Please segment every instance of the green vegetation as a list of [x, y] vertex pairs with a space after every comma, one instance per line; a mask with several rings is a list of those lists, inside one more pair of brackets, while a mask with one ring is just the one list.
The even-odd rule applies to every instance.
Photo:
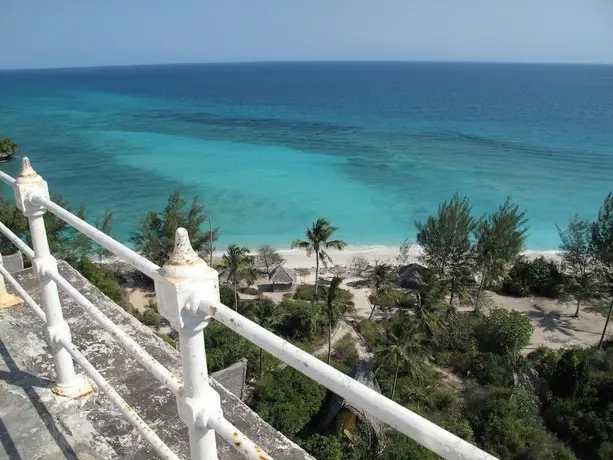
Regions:
[[269, 280], [275, 268], [283, 264], [286, 260], [271, 246], [266, 244], [261, 246], [258, 250], [256, 258], [256, 265], [261, 269], [265, 270]]
[[257, 270], [254, 264], [253, 258], [250, 254], [249, 249], [245, 247], [240, 247], [234, 244], [232, 244], [227, 247], [227, 252], [223, 255], [220, 266], [228, 270], [228, 279], [232, 284], [234, 292], [234, 307], [238, 312], [238, 307], [239, 299], [238, 294], [239, 284], [242, 280], [246, 280], [250, 285], [257, 277]]
[[480, 219], [475, 227], [475, 267], [479, 268], [480, 281], [475, 300], [475, 308], [479, 308], [482, 290], [489, 287], [491, 282], [499, 280], [504, 277], [509, 266], [524, 249], [527, 229], [526, 224], [525, 212], [520, 212], [518, 206], [513, 204], [508, 197], [504, 204], [500, 206], [498, 210]]
[[597, 269], [597, 262], [596, 255], [592, 249], [592, 223], [575, 215], [570, 221], [566, 230], [557, 227], [561, 242], [560, 248], [562, 259], [562, 268], [568, 277], [567, 284], [567, 292], [573, 294], [577, 302], [575, 317], [579, 317], [580, 303], [598, 297], [601, 289], [601, 281]]
[[332, 343], [331, 342], [332, 332], [332, 328], [334, 312], [334, 302], [336, 298], [339, 286], [342, 281], [340, 277], [334, 277], [328, 289], [326, 301], [326, 310], [328, 321], [328, 346], [327, 363], [330, 364], [331, 360]]
[[219, 229], [213, 229], [204, 232], [201, 228], [202, 224], [208, 220], [204, 212], [204, 207], [199, 202], [198, 197], [194, 196], [190, 206], [186, 209], [187, 203], [181, 196], [179, 191], [175, 191], [169, 198], [166, 206], [162, 212], [152, 210], [148, 211], [138, 224], [138, 231], [132, 234], [131, 240], [136, 250], [155, 263], [161, 266], [166, 262], [174, 247], [175, 233], [178, 228], [182, 227], [186, 229], [189, 235], [192, 246], [196, 252], [207, 255], [212, 247], [212, 242], [216, 240]]
[[450, 306], [456, 294], [462, 296], [470, 274], [470, 269], [472, 262], [472, 247], [471, 236], [476, 227], [476, 223], [471, 214], [471, 206], [467, 197], [460, 199], [459, 194], [455, 194], [450, 201], [445, 201], [440, 205], [436, 216], [431, 216], [424, 222], [416, 222], [417, 234], [417, 240], [423, 250], [422, 261], [441, 279], [447, 283], [450, 294]]
[[369, 319], [372, 319], [379, 302], [383, 303], [384, 299], [387, 300], [394, 295], [391, 291], [392, 284], [396, 277], [394, 269], [390, 264], [380, 263], [378, 262], [372, 267], [370, 276], [373, 286], [373, 290], [371, 298], [372, 308]]
[[342, 250], [347, 244], [341, 240], [330, 240], [331, 236], [339, 229], [330, 225], [329, 221], [323, 218], [319, 218], [313, 223], [311, 228], [307, 227], [306, 236], [306, 240], [296, 240], [291, 243], [291, 248], [300, 248], [306, 251], [307, 256], [311, 256], [311, 254], [315, 253], [316, 262], [315, 281], [314, 295], [312, 299], [313, 303], [317, 297], [319, 281], [319, 267], [320, 261], [325, 266], [331, 259], [325, 249], [335, 249]]
[[270, 423], [286, 435], [293, 439], [320, 409], [325, 395], [325, 389], [307, 377], [292, 368], [285, 367], [267, 373], [257, 384], [252, 398], [251, 405], [256, 412], [265, 420]]
[[99, 289], [108, 297], [117, 304], [124, 307], [128, 304], [124, 293], [111, 270], [107, 269], [100, 265], [93, 263], [89, 258], [67, 261], [91, 283]]
[[18, 153], [19, 147], [12, 139], [7, 137], [2, 137], [4, 138], [0, 138], [0, 160], [5, 160], [9, 159]]
[[600, 271], [611, 299], [609, 310], [601, 338], [598, 347], [602, 347], [613, 310], [613, 192], [607, 196], [599, 211], [598, 217], [593, 226], [591, 245], [599, 265], [598, 267]]
[[530, 261], [523, 258], [519, 258], [512, 267], [502, 286], [502, 292], [505, 294], [518, 297], [530, 296], [531, 295], [552, 298], [559, 298], [563, 292], [566, 280], [558, 265], [554, 261], [546, 259], [542, 256]]
[[[102, 253], [103, 249], [91, 240], [83, 235], [54, 215], [48, 212], [43, 217], [45, 224], [50, 250], [57, 258], [74, 260], [91, 257], [95, 253]], [[0, 197], [0, 221], [11, 230], [31, 247], [31, 242], [27, 218], [16, 208], [12, 199]], [[58, 194], [51, 193], [51, 197], [54, 202], [83, 219], [87, 217], [84, 207], [74, 210], [62, 196]], [[106, 212], [102, 220], [97, 218], [95, 222], [96, 226], [107, 234], [111, 234], [111, 225], [112, 215]], [[0, 234], [0, 253], [5, 254], [15, 253], [17, 249], [11, 242]]]
[[[613, 346], [604, 339], [613, 308], [611, 302], [599, 347], [555, 350], [540, 348], [525, 356], [521, 353], [530, 342], [533, 326], [524, 314], [502, 308], [488, 308], [482, 290], [496, 288], [506, 295], [559, 297], [572, 294], [577, 302], [576, 315], [585, 301], [613, 295], [613, 195], [608, 195], [594, 223], [574, 217], [560, 233], [563, 264], [540, 258], [529, 261], [519, 256], [524, 247], [527, 223], [523, 212], [508, 199], [495, 212], [478, 218], [472, 217], [470, 201], [455, 195], [424, 222], [417, 222], [417, 241], [422, 245], [427, 268], [420, 272], [420, 283], [413, 292], [400, 291], [394, 284], [397, 268], [380, 262], [373, 266], [356, 259], [351, 270], [367, 278], [366, 285], [372, 286], [372, 314], [356, 326], [372, 356], [373, 373], [384, 395], [504, 460], [610, 459], [613, 455]], [[212, 321], [204, 333], [209, 372], [220, 370], [245, 357], [248, 361], [248, 380], [255, 389], [249, 403], [264, 419], [320, 459], [433, 459], [437, 457], [406, 437], [384, 427], [384, 437], [359, 413], [351, 423], [339, 419], [327, 427], [322, 426], [332, 395], [315, 382], [283, 364], [221, 324]], [[307, 350], [327, 349], [327, 361], [339, 370], [350, 371], [358, 361], [358, 349], [351, 333], [332, 344], [332, 331], [343, 315], [353, 309], [352, 294], [340, 287], [341, 279], [335, 276], [327, 287], [319, 281], [319, 264], [328, 261], [327, 248], [344, 248], [345, 242], [331, 239], [337, 229], [322, 217], [307, 229], [306, 239], [292, 244], [316, 255], [316, 285], [301, 285], [278, 304], [264, 297], [239, 300], [238, 290], [241, 280], [251, 283], [257, 275], [256, 264], [269, 274], [283, 259], [269, 246], [261, 247], [255, 260], [244, 247], [230, 245], [220, 264], [227, 269], [229, 283], [220, 285], [220, 299], [265, 328]], [[164, 263], [173, 245], [176, 227], [186, 227], [197, 252], [210, 252], [218, 231], [200, 231], [200, 226], [207, 220], [196, 198], [189, 209], [178, 193], [174, 193], [163, 212], [147, 212], [133, 240], [138, 249], [157, 263]], [[147, 325], [157, 328], [162, 320], [153, 301], [143, 313], [133, 312], [112, 272], [90, 259], [107, 255], [49, 213], [45, 217], [52, 249], [67, 260], [99, 289]], [[27, 221], [6, 199], [0, 199], [0, 220], [28, 240]], [[454, 299], [473, 303], [474, 311], [455, 310]], [[96, 224], [109, 234], [112, 216], [107, 213]], [[9, 241], [0, 238], [0, 250], [14, 251]], [[384, 320], [376, 320], [375, 309], [390, 311]], [[176, 348], [173, 338], [159, 333], [161, 338]], [[408, 262], [408, 243], [399, 259]], [[60, 205], [68, 206], [59, 196], [54, 198]], [[85, 209], [76, 212], [85, 217]]]

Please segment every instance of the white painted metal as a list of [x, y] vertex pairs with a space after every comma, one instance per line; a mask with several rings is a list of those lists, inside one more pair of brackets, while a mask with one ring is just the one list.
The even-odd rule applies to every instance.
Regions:
[[272, 460], [272, 458], [258, 446], [248, 438], [226, 419], [222, 417], [211, 417], [208, 422], [210, 427], [223, 439], [232, 446], [247, 459], [256, 460]]
[[33, 260], [35, 256], [34, 251], [24, 242], [15, 234], [7, 227], [2, 223], [0, 221], [0, 232], [8, 239], [27, 257], [31, 260]]
[[182, 228], [176, 230], [175, 246], [170, 258], [160, 271], [160, 276], [155, 278], [155, 286], [159, 304], [159, 311], [178, 330], [183, 370], [184, 387], [177, 399], [179, 415], [188, 428], [191, 456], [192, 460], [217, 460], [215, 432], [207, 423], [208, 418], [221, 416], [220, 396], [209, 386], [204, 341], [202, 330], [205, 326], [205, 318], [197, 312], [198, 301], [196, 295], [214, 302], [219, 302], [218, 278], [217, 273], [206, 264], [193, 250], [186, 230]]
[[66, 343], [71, 342], [69, 326], [64, 320], [57, 287], [54, 281], [42, 273], [43, 266], [47, 273], [57, 272], [57, 264], [50, 252], [43, 217], [45, 210], [32, 202], [32, 197], [38, 196], [45, 198], [49, 196], [46, 183], [31, 167], [28, 159], [24, 157], [22, 170], [14, 185], [15, 198], [19, 208], [28, 219], [32, 242], [35, 256], [33, 262], [42, 289], [41, 298], [44, 307], [47, 320], [46, 325], [47, 338], [54, 360], [56, 376], [55, 389], [56, 393], [72, 397], [78, 397], [84, 390], [84, 380], [76, 374], [71, 356], [65, 348], [59, 344], [57, 338], [62, 337]]
[[137, 343], [122, 329], [114, 323], [106, 316], [64, 278], [57, 272], [46, 273], [43, 268], [43, 272], [52, 279], [69, 295], [78, 303], [81, 308], [100, 324], [100, 326], [108, 332], [146, 369], [158, 380], [166, 386], [171, 391], [177, 395], [182, 387], [181, 381], [173, 374], [148, 353]]
[[[162, 458], [172, 460], [180, 460], [170, 449], [151, 429], [113, 388], [109, 384], [106, 380], [89, 362], [85, 357], [71, 342], [67, 341], [63, 338], [59, 338], [60, 343], [96, 384], [100, 390], [105, 393], [113, 404], [123, 413], [126, 418], [151, 445], [154, 449]], [[6, 278], [15, 290], [32, 309], [37, 316], [46, 324], [46, 316], [44, 312], [31, 297], [8, 272], [3, 266], [0, 266], [0, 274]]]
[[[211, 316], [260, 347], [377, 418], [404, 433], [429, 449], [448, 459], [495, 459], [492, 456], [336, 370], [240, 315], [219, 302], [217, 273], [209, 267], [192, 251], [186, 231], [181, 228], [177, 233], [175, 251], [163, 269], [119, 243], [51, 201], [47, 195], [31, 187], [20, 188], [18, 182], [0, 171], [0, 180], [14, 186], [17, 205], [23, 210], [27, 206], [43, 208], [51, 212], [154, 279], [160, 305], [160, 311], [180, 333], [181, 351], [185, 384], [177, 396], [179, 415], [189, 429], [192, 459], [217, 459], [214, 432], [218, 432], [222, 437], [249, 458], [267, 458], [264, 453], [223, 418], [218, 394], [209, 387], [202, 330]], [[57, 282], [82, 305], [94, 307], [47, 263], [37, 264], [41, 254], [49, 253], [46, 237], [42, 241], [41, 224], [35, 221], [31, 226], [35, 254], [22, 242], [15, 241], [5, 231], [6, 227], [0, 225], [0, 230], [28, 256], [35, 256], [35, 266], [51, 280]], [[57, 331], [53, 336], [67, 349], [72, 349], [68, 338]], [[24, 161], [25, 177], [40, 177]], [[110, 323], [97, 309], [85, 307], [86, 311], [95, 316], [97, 312]], [[77, 360], [82, 359], [77, 354], [69, 353]], [[240, 446], [235, 443], [239, 436]], [[132, 354], [137, 349], [130, 347]], [[0, 266], [3, 275], [6, 270]], [[44, 314], [39, 308], [38, 315]]]
[[[43, 275], [50, 277], [55, 282], [69, 295], [90, 315], [126, 349], [140, 363], [157, 379], [176, 395], [182, 386], [182, 382], [154, 358], [149, 354], [124, 331], [107, 317], [103, 313], [56, 271], [47, 272], [43, 267]], [[0, 231], [28, 257], [34, 261], [34, 251], [30, 248], [11, 231], [4, 224], [0, 223]]]
[[390, 425], [446, 459], [486, 459], [490, 460], [494, 457], [420, 416], [342, 373], [237, 313], [232, 309], [220, 303], [213, 304], [203, 301], [201, 305], [202, 311], [279, 359], [341, 396], [354, 405], [364, 410], [378, 419]]
[[0, 180], [12, 187], [14, 185], [15, 181], [15, 179], [9, 175], [2, 171], [0, 171]]
[[176, 460], [180, 460], [178, 456], [173, 452], [138, 415], [114, 389], [106, 380], [89, 362], [72, 343], [62, 340], [63, 344], [71, 355], [96, 384], [100, 390], [104, 392], [113, 404], [149, 443], [153, 448], [163, 459]]
[[[2, 304], [4, 300], [8, 295], [6, 288], [5, 281], [4, 283], [4, 278], [0, 276], [0, 305]], [[2, 256], [0, 254], [0, 266], [4, 267], [3, 266]]]
[[123, 260], [129, 263], [146, 275], [153, 279], [156, 277], [159, 267], [155, 264], [139, 254], [123, 245], [93, 226], [61, 207], [52, 201], [47, 197], [35, 197], [36, 203], [74, 227], [82, 233], [90, 238], [116, 255]]

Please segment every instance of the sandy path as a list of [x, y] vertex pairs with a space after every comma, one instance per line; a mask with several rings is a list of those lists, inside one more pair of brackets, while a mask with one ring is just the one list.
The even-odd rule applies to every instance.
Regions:
[[533, 349], [539, 346], [544, 346], [555, 349], [573, 346], [590, 346], [598, 343], [606, 320], [601, 314], [592, 312], [583, 307], [579, 318], [573, 318], [576, 306], [574, 302], [561, 302], [549, 299], [532, 297], [524, 298], [517, 298], [498, 295], [493, 293], [489, 294], [497, 306], [522, 312], [529, 318], [534, 327], [534, 330], [530, 344], [526, 349]]
[[[349, 333], [354, 339], [359, 359], [368, 361], [372, 358], [372, 354], [368, 351], [364, 340], [353, 327], [343, 320], [340, 320], [335, 328], [332, 332], [331, 343], [332, 341], [332, 348], [334, 351], [334, 345], [343, 337]], [[315, 356], [327, 355], [328, 347], [327, 340], [326, 343], [317, 350], [312, 353]]]

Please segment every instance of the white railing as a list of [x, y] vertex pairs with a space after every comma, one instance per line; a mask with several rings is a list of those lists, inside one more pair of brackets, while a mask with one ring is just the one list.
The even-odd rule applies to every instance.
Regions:
[[[388, 424], [444, 458], [451, 459], [490, 459], [494, 457], [333, 368], [244, 317], [220, 302], [218, 274], [194, 252], [185, 229], [177, 229], [174, 250], [168, 262], [161, 268], [51, 201], [46, 183], [31, 167], [28, 159], [24, 157], [21, 175], [16, 179], [0, 171], [0, 179], [13, 188], [17, 206], [28, 219], [33, 249], [29, 247], [5, 225], [0, 222], [0, 232], [16, 245], [23, 254], [30, 258], [42, 288], [41, 300], [44, 307], [44, 312], [0, 263], [0, 273], [46, 325], [46, 334], [55, 364], [56, 378], [54, 390], [57, 394], [69, 397], [78, 397], [93, 391], [87, 379], [74, 372], [74, 359], [163, 459], [178, 459], [175, 453], [160, 439], [72, 344], [69, 328], [63, 317], [57, 286], [76, 301], [78, 305], [107, 331], [146, 369], [176, 396], [179, 416], [188, 429], [192, 460], [217, 460], [215, 433], [248, 458], [260, 460], [271, 457], [224, 418], [218, 393], [209, 385], [203, 333], [203, 329], [214, 319], [378, 419]], [[58, 273], [56, 261], [50, 253], [43, 216], [47, 211], [52, 213], [154, 280], [160, 313], [178, 331], [183, 374], [181, 380], [150, 355]]]

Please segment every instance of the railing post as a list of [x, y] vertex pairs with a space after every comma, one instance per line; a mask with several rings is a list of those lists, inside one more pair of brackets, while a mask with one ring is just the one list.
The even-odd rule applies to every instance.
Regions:
[[184, 383], [183, 387], [177, 396], [178, 411], [181, 419], [188, 427], [191, 455], [192, 460], [217, 460], [215, 433], [207, 421], [212, 417], [220, 417], [221, 411], [220, 396], [209, 386], [203, 331], [208, 321], [197, 311], [201, 300], [209, 300], [219, 302], [218, 274], [201, 259], [192, 249], [186, 229], [180, 228], [176, 231], [174, 250], [168, 261], [160, 270], [160, 276], [155, 278], [155, 287], [159, 305], [159, 311], [179, 333]]
[[90, 383], [84, 376], [76, 374], [71, 356], [68, 352], [60, 343], [61, 338], [71, 343], [69, 326], [64, 320], [56, 283], [49, 277], [45, 276], [45, 272], [57, 272], [57, 262], [50, 252], [43, 216], [45, 212], [44, 208], [36, 202], [36, 197], [49, 198], [47, 183], [32, 168], [28, 158], [23, 158], [22, 170], [14, 185], [14, 190], [16, 205], [28, 219], [32, 243], [35, 255], [33, 262], [33, 267], [37, 275], [42, 289], [41, 298], [46, 317], [46, 335], [54, 360], [56, 376], [56, 383], [53, 390], [56, 394], [76, 398], [91, 392], [92, 388]]
[[[0, 308], [6, 308], [20, 304], [23, 302], [19, 297], [9, 293], [6, 289], [5, 280], [4, 282], [4, 278], [0, 273]], [[0, 255], [0, 265], [3, 265], [2, 255]]]

